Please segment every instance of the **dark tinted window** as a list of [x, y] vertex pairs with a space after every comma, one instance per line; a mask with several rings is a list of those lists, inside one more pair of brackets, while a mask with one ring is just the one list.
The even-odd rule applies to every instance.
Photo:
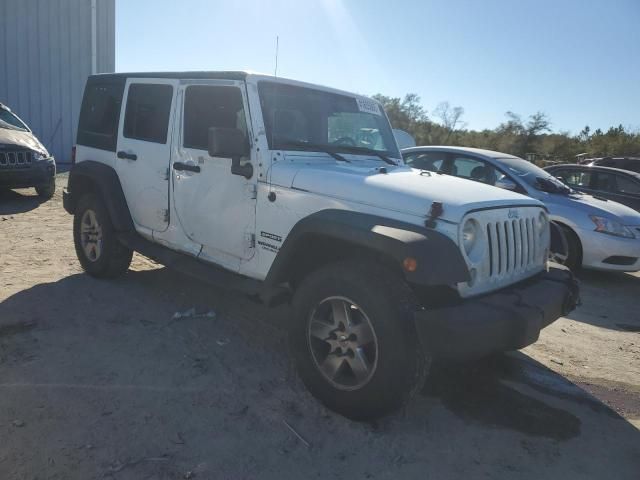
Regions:
[[22, 122], [11, 112], [0, 107], [0, 128], [14, 128], [25, 131], [28, 130], [27, 126]]
[[123, 90], [123, 83], [88, 83], [85, 90], [79, 120], [77, 143], [95, 148], [115, 151]]
[[597, 172], [596, 176], [594, 189], [596, 190], [614, 193], [617, 191], [617, 186], [616, 175], [609, 173]]
[[640, 195], [640, 182], [634, 181], [632, 179], [625, 177], [621, 175], [617, 175], [617, 185], [619, 193], [626, 194]]
[[187, 87], [185, 95], [184, 108], [184, 136], [183, 147], [206, 150], [208, 143], [208, 130], [212, 127], [235, 128], [239, 129], [246, 133], [246, 122], [244, 114], [241, 91], [236, 87], [202, 86], [202, 85]]
[[157, 143], [166, 143], [173, 89], [170, 85], [154, 84], [130, 84], [127, 101], [123, 133], [124, 137]]

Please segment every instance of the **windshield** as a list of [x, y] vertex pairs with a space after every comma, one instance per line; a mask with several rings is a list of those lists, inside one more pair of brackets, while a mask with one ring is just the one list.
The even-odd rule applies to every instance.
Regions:
[[14, 114], [4, 108], [0, 108], [0, 128], [15, 129], [23, 131], [29, 131], [25, 124], [18, 119]]
[[569, 193], [573, 191], [568, 186], [558, 179], [554, 177], [544, 170], [530, 162], [520, 158], [508, 157], [510, 158], [499, 158], [497, 159], [506, 169], [510, 173], [534, 188], [551, 193]]
[[373, 100], [326, 92], [314, 89], [264, 81], [259, 83], [259, 91], [265, 126], [271, 149], [329, 151], [356, 154], [372, 154], [400, 158], [390, 125], [379, 104]]

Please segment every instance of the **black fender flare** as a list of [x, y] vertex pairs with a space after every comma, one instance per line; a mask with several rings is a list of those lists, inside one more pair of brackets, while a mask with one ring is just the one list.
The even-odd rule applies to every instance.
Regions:
[[107, 207], [114, 227], [119, 232], [134, 231], [134, 226], [118, 175], [112, 167], [97, 161], [88, 160], [76, 164], [72, 167], [69, 176], [68, 184], [64, 199], [64, 208], [73, 215], [77, 203], [81, 195], [89, 192], [99, 194]]
[[[311, 236], [341, 241], [391, 258], [403, 271], [406, 280], [410, 283], [428, 286], [445, 285], [453, 285], [470, 280], [468, 268], [459, 248], [450, 238], [437, 231], [405, 222], [369, 214], [344, 210], [327, 209], [317, 212], [302, 219], [296, 223], [280, 248], [265, 279], [266, 285], [275, 286], [288, 280], [288, 274], [294, 266], [295, 260]], [[401, 268], [406, 257], [413, 257], [417, 262], [417, 268], [412, 273]]]

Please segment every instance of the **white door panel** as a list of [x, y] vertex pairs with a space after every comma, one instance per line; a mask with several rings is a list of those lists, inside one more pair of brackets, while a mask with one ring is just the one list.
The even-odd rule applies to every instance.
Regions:
[[[180, 125], [179, 145], [173, 149], [172, 167], [172, 199], [178, 222], [186, 235], [193, 241], [202, 245], [207, 258], [229, 268], [237, 268], [240, 260], [251, 258], [254, 250], [250, 240], [255, 228], [255, 177], [249, 180], [231, 173], [231, 158], [211, 158], [207, 153], [205, 131], [210, 126], [221, 126], [248, 129], [247, 121], [243, 113], [246, 109], [246, 100], [241, 82], [212, 81], [180, 86], [181, 119], [175, 124]], [[199, 167], [199, 172], [176, 169], [176, 163]], [[194, 105], [197, 95], [206, 100]], [[238, 105], [242, 111], [231, 112], [233, 105]], [[238, 104], [233, 104], [232, 98], [237, 100]], [[220, 112], [211, 112], [220, 107]], [[226, 124], [212, 124], [220, 121]]]
[[169, 198], [167, 174], [170, 162], [171, 130], [173, 123], [173, 113], [178, 81], [169, 79], [143, 79], [129, 78], [126, 83], [120, 122], [118, 139], [116, 167], [132, 218], [138, 227], [155, 231], [165, 231], [168, 225], [167, 213]]

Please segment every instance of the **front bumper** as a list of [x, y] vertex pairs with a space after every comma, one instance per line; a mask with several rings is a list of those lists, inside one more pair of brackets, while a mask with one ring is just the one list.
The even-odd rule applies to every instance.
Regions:
[[53, 157], [48, 160], [34, 161], [29, 168], [14, 168], [10, 169], [0, 168], [0, 186], [12, 188], [24, 188], [47, 185], [51, 178], [55, 177], [56, 171], [56, 166]]
[[426, 308], [416, 314], [416, 328], [421, 341], [428, 354], [436, 358], [463, 360], [485, 356], [492, 353], [520, 349], [532, 344], [538, 339], [540, 330], [562, 316], [573, 310], [579, 302], [579, 288], [577, 282], [569, 270], [561, 266], [557, 266], [532, 278], [515, 285], [481, 297], [464, 300], [454, 305], [432, 308]]
[[[640, 270], [640, 238], [633, 239], [629, 238], [618, 237], [590, 230], [579, 229], [577, 233], [581, 241], [583, 253], [583, 258], [582, 267], [587, 268], [617, 271], [634, 272]], [[632, 260], [635, 258], [634, 262], [623, 265], [609, 263], [612, 257], [622, 257]], [[638, 227], [629, 227], [638, 236], [640, 236], [640, 231], [637, 230]]]

